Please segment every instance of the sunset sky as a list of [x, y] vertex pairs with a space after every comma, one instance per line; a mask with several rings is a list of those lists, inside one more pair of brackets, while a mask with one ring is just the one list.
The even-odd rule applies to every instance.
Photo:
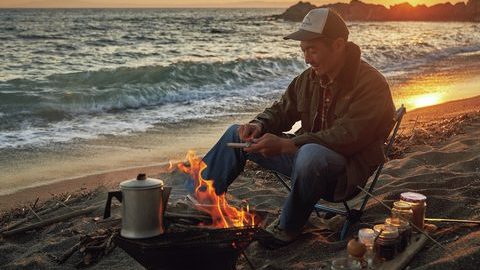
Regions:
[[[42, 7], [47, 8], [62, 7], [66, 8], [85, 7], [145, 7], [274, 7], [283, 8], [289, 6], [299, 1], [294, 0], [290, 1], [286, 0], [262, 0], [258, 1], [226, 0], [221, 1], [211, 0], [204, 1], [186, 0], [178, 0], [176, 1], [166, 0], [85, 0], [0, 0], [0, 8], [10, 8], [14, 7], [27, 8]], [[448, 2], [445, 0], [408, 0], [411, 5], [424, 4], [429, 6], [434, 4]], [[408, 2], [405, 0], [364, 0], [364, 2], [371, 3], [378, 3], [387, 6], [404, 2]], [[309, 2], [317, 5], [322, 4], [340, 2], [350, 2], [343, 0], [314, 0]], [[463, 2], [458, 0], [451, 0], [452, 3]]]

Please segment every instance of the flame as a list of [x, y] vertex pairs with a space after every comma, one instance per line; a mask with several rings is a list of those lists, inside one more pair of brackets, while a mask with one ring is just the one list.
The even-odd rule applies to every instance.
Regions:
[[229, 205], [225, 196], [225, 193], [219, 196], [215, 193], [215, 189], [213, 185], [213, 180], [205, 180], [201, 175], [202, 171], [208, 166], [197, 156], [194, 151], [189, 150], [186, 157], [190, 165], [181, 162], [176, 165], [182, 171], [189, 174], [194, 180], [194, 185], [195, 189], [194, 194], [195, 198], [199, 203], [194, 206], [199, 210], [207, 213], [212, 217], [212, 222], [211, 226], [218, 228], [240, 227], [249, 226], [255, 226], [255, 220], [256, 216], [250, 212], [248, 204], [246, 205], [246, 209], [238, 209]]

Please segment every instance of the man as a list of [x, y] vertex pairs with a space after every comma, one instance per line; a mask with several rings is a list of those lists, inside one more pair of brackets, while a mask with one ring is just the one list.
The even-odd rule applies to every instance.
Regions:
[[[213, 179], [217, 195], [226, 192], [228, 187], [243, 170], [246, 160], [251, 160], [263, 167], [291, 176], [292, 189], [285, 202], [279, 219], [267, 228], [281, 243], [287, 244], [292, 241], [299, 235], [315, 204], [321, 198], [331, 201], [340, 201], [349, 199], [359, 193], [357, 185], [364, 186], [368, 178], [379, 164], [384, 161], [383, 144], [391, 129], [395, 110], [388, 84], [383, 76], [375, 69], [360, 59], [360, 49], [356, 44], [347, 41], [349, 32], [345, 23], [338, 14], [329, 9], [319, 8], [309, 12], [304, 19], [299, 30], [284, 38], [300, 41], [300, 47], [304, 54], [305, 61], [310, 67], [294, 79], [280, 99], [249, 123], [231, 126], [204, 158], [207, 168], [203, 173], [204, 179]], [[282, 137], [282, 132], [290, 130], [293, 124], [301, 120], [301, 127], [293, 138]], [[233, 149], [226, 145], [231, 142], [251, 142], [251, 146], [241, 149]]]

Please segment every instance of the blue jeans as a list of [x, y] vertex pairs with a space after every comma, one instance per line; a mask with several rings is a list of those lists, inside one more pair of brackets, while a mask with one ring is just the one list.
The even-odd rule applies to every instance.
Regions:
[[280, 217], [280, 228], [290, 231], [299, 231], [304, 226], [310, 215], [316, 202], [321, 198], [331, 198], [336, 185], [336, 176], [345, 170], [346, 160], [343, 156], [319, 144], [306, 144], [300, 147], [295, 154], [283, 154], [276, 156], [267, 157], [254, 153], [247, 153], [242, 150], [228, 147], [227, 142], [241, 142], [238, 133], [238, 125], [231, 125], [212, 149], [207, 153], [203, 159], [207, 166], [201, 175], [206, 179], [213, 179], [215, 190], [218, 195], [225, 193], [230, 185], [243, 170], [247, 159], [252, 161], [267, 169], [276, 171], [291, 177], [292, 183], [292, 189], [283, 206]]

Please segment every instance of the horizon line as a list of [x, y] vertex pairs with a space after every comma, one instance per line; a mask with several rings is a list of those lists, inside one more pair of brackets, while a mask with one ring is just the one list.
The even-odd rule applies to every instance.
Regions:
[[[241, 5], [242, 2], [232, 3], [231, 5], [225, 4], [227, 5], [197, 6], [193, 5], [175, 6], [127, 6], [72, 6], [46, 6], [24, 6], [2, 7], [0, 9], [180, 9], [184, 8], [195, 9], [285, 9], [297, 4], [298, 2], [311, 3], [311, 1], [300, 1], [291, 4], [284, 2], [280, 5], [278, 1], [276, 5], [269, 5], [268, 2], [259, 2], [259, 4], [250, 6], [246, 5]], [[468, 0], [452, 1], [445, 1], [445, 2], [428, 5], [419, 3], [414, 5], [407, 0], [399, 3], [387, 5], [358, 0], [359, 1], [368, 4], [381, 5], [387, 8], [397, 5], [408, 4], [413, 7], [422, 6], [432, 7], [431, 6], [442, 4], [449, 4], [454, 5], [460, 3], [468, 4]], [[334, 1], [320, 5], [312, 4], [318, 7], [319, 6], [341, 3], [345, 3], [349, 4], [353, 1], [343, 2], [340, 0]], [[252, 1], [244, 1], [247, 2], [254, 2]]]

